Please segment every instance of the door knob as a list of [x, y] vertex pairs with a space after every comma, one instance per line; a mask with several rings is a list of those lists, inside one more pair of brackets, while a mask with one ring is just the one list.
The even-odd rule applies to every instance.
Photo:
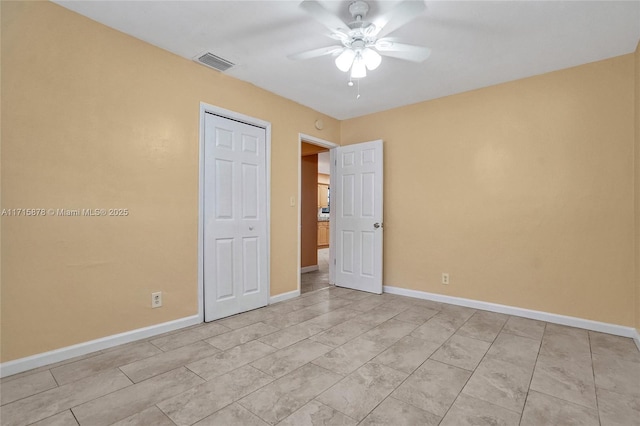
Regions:
[[372, 226], [377, 229], [382, 227], [383, 225], [379, 223], [376, 223]]
[[249, 230], [251, 231], [255, 229], [254, 228], [253, 226], [249, 226]]

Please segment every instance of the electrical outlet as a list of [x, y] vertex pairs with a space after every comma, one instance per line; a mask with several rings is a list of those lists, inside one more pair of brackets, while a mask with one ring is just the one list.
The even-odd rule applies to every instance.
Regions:
[[152, 296], [152, 300], [151, 304], [152, 308], [157, 308], [162, 306], [162, 292], [155, 292], [150, 296]]
[[449, 274], [447, 273], [442, 273], [442, 284], [444, 285], [448, 285], [449, 283]]

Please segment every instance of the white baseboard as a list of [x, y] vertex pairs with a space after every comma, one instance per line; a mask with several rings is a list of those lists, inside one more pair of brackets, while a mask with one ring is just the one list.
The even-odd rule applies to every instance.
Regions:
[[522, 317], [589, 330], [626, 337], [633, 338], [640, 351], [640, 336], [635, 328], [556, 314], [481, 301], [437, 294], [389, 286], [384, 286], [383, 291], [388, 293], [445, 303]]
[[47, 365], [108, 348], [183, 328], [203, 322], [199, 315], [196, 315], [176, 320], [133, 330], [78, 344], [34, 355], [0, 364], [0, 377], [5, 377], [25, 371]]
[[636, 329], [635, 331], [635, 335], [633, 338], [636, 345], [639, 351], [640, 351], [640, 330]]
[[312, 266], [301, 267], [300, 272], [301, 274], [311, 272], [320, 270], [318, 265], [310, 265]]
[[269, 302], [269, 304], [272, 304], [280, 302], [296, 297], [300, 295], [300, 290], [295, 290], [289, 292], [270, 297]]

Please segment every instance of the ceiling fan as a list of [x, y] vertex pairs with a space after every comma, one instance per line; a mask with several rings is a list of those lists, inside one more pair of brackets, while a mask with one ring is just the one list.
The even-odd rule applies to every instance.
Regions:
[[299, 6], [331, 31], [330, 36], [341, 43], [337, 45], [315, 49], [288, 56], [294, 60], [303, 60], [328, 55], [335, 55], [335, 64], [343, 73], [351, 70], [350, 77], [354, 79], [365, 78], [367, 70], [374, 70], [381, 64], [381, 55], [419, 63], [427, 59], [431, 52], [430, 48], [397, 42], [385, 36], [391, 33], [415, 18], [426, 9], [424, 1], [405, 0], [397, 4], [394, 8], [372, 20], [367, 20], [367, 15], [370, 9], [368, 3], [362, 0], [352, 1], [348, 8], [353, 20], [347, 24], [326, 9], [317, 0], [304, 0]]

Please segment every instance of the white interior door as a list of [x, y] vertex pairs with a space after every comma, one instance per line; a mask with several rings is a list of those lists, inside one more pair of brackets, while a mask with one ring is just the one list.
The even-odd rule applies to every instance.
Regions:
[[204, 224], [203, 253], [205, 322], [264, 306], [268, 303], [267, 228], [266, 130], [262, 128], [208, 113], [205, 116], [204, 143]]
[[335, 161], [335, 180], [333, 180], [336, 190], [332, 192], [332, 210], [335, 206], [335, 272], [335, 284], [338, 286], [382, 294], [383, 237], [383, 142], [379, 140], [336, 148]]

